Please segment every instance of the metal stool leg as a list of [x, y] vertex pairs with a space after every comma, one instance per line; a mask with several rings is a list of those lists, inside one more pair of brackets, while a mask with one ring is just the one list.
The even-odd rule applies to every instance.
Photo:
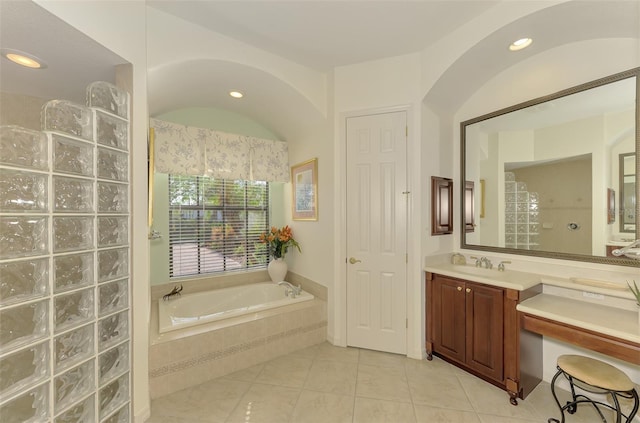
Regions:
[[565, 421], [564, 410], [561, 404], [560, 403], [555, 391], [555, 387], [556, 381], [559, 376], [564, 373], [559, 367], [557, 372], [554, 376], [551, 382], [551, 391], [555, 401], [559, 408], [561, 413], [561, 421], [557, 419], [553, 418], [548, 418], [548, 423], [564, 423]]

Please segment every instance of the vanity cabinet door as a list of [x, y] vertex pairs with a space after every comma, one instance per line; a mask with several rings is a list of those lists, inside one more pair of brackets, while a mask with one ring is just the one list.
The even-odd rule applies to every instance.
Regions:
[[504, 317], [503, 313], [504, 295], [504, 289], [467, 282], [465, 287], [466, 301], [466, 349], [465, 363], [472, 369], [496, 381], [503, 381]]
[[438, 276], [433, 281], [433, 304], [434, 310], [433, 332], [434, 337], [433, 342], [433, 349], [437, 352], [453, 360], [463, 363], [465, 362], [465, 333], [466, 329], [465, 314], [466, 313], [465, 282], [459, 280]]

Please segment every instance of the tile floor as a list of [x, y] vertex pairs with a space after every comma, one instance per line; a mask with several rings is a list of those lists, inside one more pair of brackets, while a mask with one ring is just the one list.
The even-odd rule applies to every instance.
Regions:
[[[525, 401], [520, 400], [518, 406], [511, 406], [505, 392], [436, 358], [432, 361], [409, 359], [403, 356], [361, 349], [335, 347], [328, 343], [323, 343], [152, 401], [151, 417], [146, 423], [200, 423], [205, 422], [272, 423], [340, 423], [344, 422], [373, 423], [378, 422], [401, 423], [419, 422], [438, 423], [505, 423], [546, 422], [549, 417], [556, 417], [560, 414], [551, 395], [548, 383], [541, 383]], [[585, 406], [572, 416], [568, 416], [567, 423], [595, 423], [601, 421], [593, 409]]]

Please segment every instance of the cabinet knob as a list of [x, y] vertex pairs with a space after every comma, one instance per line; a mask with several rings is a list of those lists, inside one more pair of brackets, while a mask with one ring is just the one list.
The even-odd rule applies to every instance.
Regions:
[[460, 286], [458, 286], [457, 289], [458, 291], [462, 291], [462, 287]]
[[469, 293], [473, 290], [471, 288], [466, 288], [466, 293]]

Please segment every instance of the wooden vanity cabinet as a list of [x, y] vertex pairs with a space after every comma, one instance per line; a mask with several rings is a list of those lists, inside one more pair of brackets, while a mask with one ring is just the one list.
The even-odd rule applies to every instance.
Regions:
[[[512, 404], [517, 405], [516, 397], [524, 398], [537, 384], [539, 380], [521, 375], [520, 344], [520, 331], [516, 309], [517, 303], [523, 299], [520, 291], [502, 288], [431, 273], [427, 273], [426, 280], [426, 347], [428, 359], [434, 354], [505, 390], [509, 393]], [[541, 367], [542, 356], [532, 358], [538, 363], [526, 363], [526, 367]], [[532, 290], [536, 292], [525, 292], [526, 298], [540, 291]]]

